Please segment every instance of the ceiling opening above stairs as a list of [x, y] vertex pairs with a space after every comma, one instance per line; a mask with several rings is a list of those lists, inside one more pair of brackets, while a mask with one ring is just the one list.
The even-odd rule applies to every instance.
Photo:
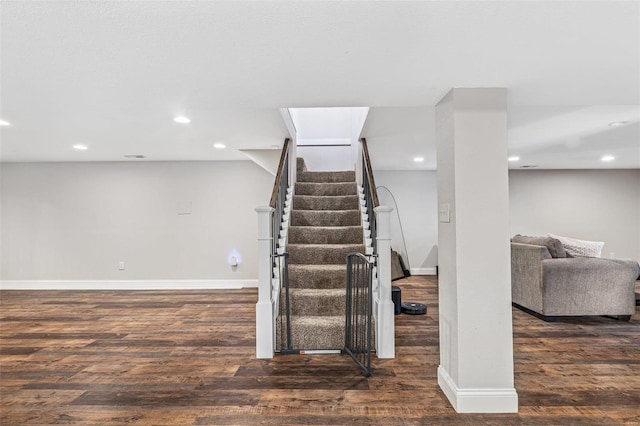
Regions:
[[304, 145], [317, 145], [350, 144], [359, 137], [369, 110], [369, 107], [329, 107], [325, 108], [288, 108], [297, 131], [297, 141], [299, 146]]
[[297, 134], [297, 155], [304, 158], [310, 170], [323, 170], [327, 171], [344, 170], [353, 170], [354, 166], [357, 143], [367, 116], [369, 107], [330, 107], [328, 108], [293, 108], [289, 109]]
[[[370, 107], [324, 107], [322, 108], [291, 108], [282, 110], [284, 114], [289, 114], [295, 127], [296, 135], [297, 155], [305, 159], [310, 170], [334, 171], [339, 170], [353, 170], [358, 140], [360, 136]], [[253, 161], [275, 176], [280, 156], [281, 146], [274, 146], [273, 149], [243, 149], [242, 152]]]

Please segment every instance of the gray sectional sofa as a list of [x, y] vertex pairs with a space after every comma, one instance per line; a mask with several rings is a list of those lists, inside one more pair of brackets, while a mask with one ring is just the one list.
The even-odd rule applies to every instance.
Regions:
[[567, 257], [559, 241], [549, 237], [525, 237], [517, 235], [512, 239], [511, 252], [512, 302], [517, 307], [546, 320], [552, 320], [556, 317], [598, 315], [612, 316], [627, 321], [635, 312], [635, 284], [640, 272], [640, 267], [636, 261], [630, 260], [581, 257]]

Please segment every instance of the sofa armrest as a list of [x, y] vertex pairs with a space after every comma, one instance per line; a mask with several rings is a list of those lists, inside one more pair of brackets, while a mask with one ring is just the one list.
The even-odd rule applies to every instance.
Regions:
[[546, 247], [542, 246], [518, 243], [511, 243], [511, 270], [512, 292], [512, 302], [537, 312], [542, 312], [543, 303], [542, 286], [542, 266], [541, 261], [545, 259], [551, 259], [551, 255]]
[[630, 259], [621, 259], [617, 258], [615, 259], [606, 259], [616, 263], [617, 263], [621, 265], [625, 265], [631, 269], [633, 275], [633, 271], [635, 271], [636, 279], [636, 280], [640, 280], [640, 265], [637, 261]]
[[562, 259], [550, 259], [542, 261], [543, 285], [544, 289], [543, 314], [548, 315], [633, 315], [635, 311], [635, 283], [638, 273], [638, 264], [632, 261], [623, 261], [612, 259], [578, 257]]

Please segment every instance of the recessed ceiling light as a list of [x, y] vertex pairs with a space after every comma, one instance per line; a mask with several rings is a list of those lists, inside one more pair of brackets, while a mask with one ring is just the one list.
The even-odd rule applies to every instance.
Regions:
[[509, 158], [508, 156], [508, 161], [511, 162], [516, 162], [520, 160], [520, 157], [518, 156], [510, 156]]
[[608, 123], [608, 126], [613, 127], [617, 127], [625, 125], [629, 123], [628, 121], [614, 121], [616, 122], [612, 122]]
[[74, 146], [73, 144], [73, 148], [77, 150], [82, 150], [80, 151], [88, 150], [88, 146], [81, 144], [75, 144]]
[[610, 155], [606, 155], [601, 158], [601, 161], [605, 162], [609, 162], [614, 160], [615, 158], [614, 156]]
[[10, 126], [10, 123], [9, 122], [4, 120], [0, 120], [0, 126]]
[[175, 116], [173, 120], [174, 122], [182, 124], [188, 124], [192, 121], [187, 117], [183, 116]]
[[215, 143], [213, 146], [214, 148], [219, 149], [225, 149], [226, 147], [226, 145], [222, 143]]
[[413, 160], [415, 162], [423, 162], [425, 160], [424, 157], [414, 157]]

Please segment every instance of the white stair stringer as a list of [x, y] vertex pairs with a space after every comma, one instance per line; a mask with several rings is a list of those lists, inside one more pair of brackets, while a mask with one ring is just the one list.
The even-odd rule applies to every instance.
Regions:
[[[293, 194], [291, 185], [287, 189], [284, 209], [280, 231], [278, 235], [273, 237], [277, 239], [278, 243], [277, 254], [282, 254], [286, 252], [286, 247], [288, 240], [288, 232], [290, 220], [290, 214], [292, 207]], [[273, 270], [273, 281], [280, 284], [278, 285], [272, 285], [272, 301], [274, 301], [274, 321], [279, 314], [279, 305], [280, 285], [282, 282], [280, 267], [274, 265]]]
[[364, 233], [363, 237], [363, 241], [365, 246], [365, 255], [373, 255], [373, 242], [371, 236], [371, 232], [369, 219], [365, 197], [364, 190], [362, 186], [358, 185], [358, 192], [360, 203], [361, 221]]
[[[365, 197], [364, 192], [364, 188], [360, 185], [357, 186], [360, 203], [361, 219], [363, 230], [363, 239], [365, 247], [365, 255], [374, 255], [373, 246], [373, 242]], [[378, 311], [376, 308], [379, 302], [377, 297], [378, 291], [378, 284], [379, 284], [377, 272], [377, 266], [374, 266], [372, 270], [372, 289], [374, 300], [373, 312], [374, 320], [377, 324], [378, 319], [377, 316]], [[378, 341], [379, 336], [377, 336], [378, 331], [378, 327], [372, 327], [375, 334], [374, 341]]]
[[284, 212], [282, 218], [281, 228], [278, 236], [274, 236], [274, 238], [278, 238], [278, 246], [277, 253], [280, 254], [284, 253], [286, 250], [286, 245], [288, 241], [288, 231], [292, 206], [292, 201], [293, 197], [292, 192], [292, 188], [288, 187], [285, 201]]

